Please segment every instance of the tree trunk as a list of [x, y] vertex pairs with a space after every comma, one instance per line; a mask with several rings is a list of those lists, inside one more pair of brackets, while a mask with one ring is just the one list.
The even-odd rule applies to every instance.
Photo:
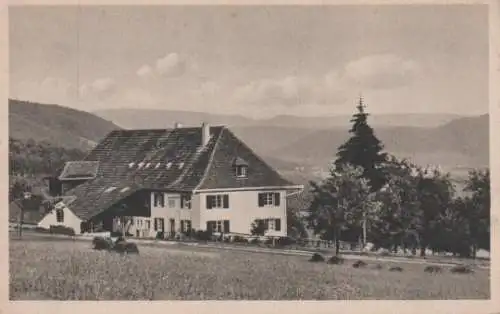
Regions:
[[335, 255], [338, 256], [340, 252], [340, 232], [336, 229], [334, 232], [335, 251]]

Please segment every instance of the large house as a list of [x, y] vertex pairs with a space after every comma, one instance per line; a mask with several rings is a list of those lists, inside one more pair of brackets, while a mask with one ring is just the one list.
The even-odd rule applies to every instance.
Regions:
[[268, 227], [267, 236], [287, 236], [287, 196], [301, 191], [303, 186], [293, 184], [283, 178], [239, 139], [227, 127], [204, 124], [200, 127], [177, 127], [170, 129], [130, 130], [117, 130], [110, 133], [81, 161], [68, 162], [57, 177], [51, 178], [50, 185], [53, 194], [64, 195], [64, 201], [57, 204], [40, 222], [39, 226], [62, 225], [73, 228], [77, 234], [98, 230], [115, 231], [120, 217], [131, 217], [130, 233], [138, 237], [154, 237], [160, 232], [166, 235], [193, 230], [210, 230], [214, 232], [249, 234], [252, 222], [257, 219], [265, 221]]

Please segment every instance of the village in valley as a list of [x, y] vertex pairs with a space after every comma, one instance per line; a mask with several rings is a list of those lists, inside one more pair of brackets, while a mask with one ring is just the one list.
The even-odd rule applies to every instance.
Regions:
[[[229, 107], [258, 112], [264, 116], [216, 111], [223, 82], [241, 79], [240, 73], [278, 73], [270, 59], [258, 59], [252, 72], [239, 63], [253, 60], [245, 42], [229, 34], [217, 44], [242, 53], [227, 61], [216, 43], [187, 44], [178, 37], [177, 27], [184, 22], [185, 33], [210, 35], [226, 23], [238, 31], [245, 19], [283, 16], [287, 22], [310, 23], [310, 17], [289, 9], [264, 10], [250, 9], [215, 10], [161, 9], [161, 14], [146, 6], [141, 13], [113, 8], [74, 8], [81, 20], [69, 29], [80, 32], [79, 22], [103, 31], [95, 39], [83, 30], [75, 47], [61, 39], [65, 30], [54, 30], [56, 17], [66, 21], [71, 8], [16, 8], [12, 10], [13, 48], [20, 52], [12, 61], [14, 84], [9, 101], [9, 295], [11, 300], [237, 300], [490, 299], [490, 182], [487, 102], [482, 111], [445, 114], [429, 109], [429, 113], [384, 113], [378, 110], [399, 93], [404, 100], [413, 89], [438, 92], [431, 86], [408, 80], [406, 89], [399, 86], [413, 70], [420, 80], [426, 67], [385, 54], [348, 63], [341, 72], [326, 75], [325, 86], [295, 77], [272, 83], [268, 80], [228, 89], [237, 91]], [[70, 64], [84, 64], [82, 78], [114, 67], [123, 72], [123, 64], [136, 63], [138, 54], [151, 55], [138, 48], [93, 64], [98, 50], [116, 53], [108, 44], [113, 39], [120, 48], [132, 45], [113, 36], [116, 25], [154, 33], [158, 26], [185, 50], [197, 48], [206, 52], [206, 68], [214, 72], [210, 85], [201, 63], [173, 52], [141, 66], [121, 83], [110, 78], [64, 85], [55, 73], [43, 80], [38, 93], [26, 88], [30, 70], [22, 66], [33, 52], [20, 49], [22, 40], [32, 39], [34, 28], [24, 22], [29, 18], [56, 35], [40, 44], [47, 50], [47, 62], [57, 63], [51, 56], [59, 50]], [[260, 25], [252, 39], [261, 44], [255, 54], [287, 53], [269, 44], [268, 29]], [[203, 16], [220, 16], [221, 26], [208, 17], [205, 22], [212, 26], [205, 32], [190, 24], [203, 12]], [[142, 44], [162, 52], [170, 43], [134, 36]], [[374, 26], [384, 24], [369, 9], [346, 13], [369, 17]], [[203, 93], [186, 81], [195, 74], [202, 78]], [[292, 53], [281, 62], [298, 58], [316, 68], [315, 60]], [[217, 73], [208, 61], [229, 71], [214, 84]], [[449, 20], [461, 19], [462, 10], [450, 11]], [[184, 107], [185, 99], [197, 104], [199, 111]], [[284, 27], [272, 30], [277, 36], [292, 31]], [[395, 89], [386, 99], [376, 91]], [[251, 107], [263, 102], [270, 108], [279, 100], [274, 109]], [[297, 46], [293, 39], [282, 37], [285, 45]], [[466, 38], [480, 47], [479, 35]], [[477, 9], [477, 22], [488, 11]], [[396, 64], [402, 64], [403, 72], [392, 73]], [[405, 27], [416, 33], [410, 18]], [[326, 113], [304, 114], [313, 108]], [[453, 42], [467, 50], [470, 44]], [[291, 60], [288, 67], [302, 69]], [[176, 107], [163, 107], [176, 99]], [[43, 20], [47, 16], [54, 16], [54, 22]], [[313, 35], [296, 35], [303, 40]], [[142, 108], [139, 103], [148, 103], [150, 108]], [[436, 20], [436, 30], [444, 26]], [[302, 104], [308, 96], [312, 104]]]

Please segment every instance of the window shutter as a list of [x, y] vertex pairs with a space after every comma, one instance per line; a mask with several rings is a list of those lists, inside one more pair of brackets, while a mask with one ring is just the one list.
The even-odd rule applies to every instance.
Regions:
[[154, 218], [154, 231], [158, 231], [158, 222], [157, 218]]
[[229, 220], [224, 220], [224, 233], [230, 233], [230, 225]]
[[213, 196], [207, 195], [206, 198], [206, 207], [207, 209], [211, 209], [212, 207], [212, 200]]
[[265, 194], [261, 193], [259, 193], [258, 196], [258, 206], [260, 207], [264, 207], [264, 198]]
[[225, 194], [224, 196], [223, 194], [223, 208], [229, 208], [229, 195]]
[[180, 203], [180, 207], [183, 208], [184, 208], [184, 197], [185, 196], [181, 195]]
[[210, 225], [210, 221], [207, 221], [206, 224], [206, 231], [210, 231], [211, 230]]
[[280, 193], [274, 193], [274, 205], [276, 206], [280, 206]]
[[281, 220], [279, 219], [275, 219], [275, 231], [281, 231]]
[[185, 221], [183, 220], [181, 220], [181, 232], [185, 232]]

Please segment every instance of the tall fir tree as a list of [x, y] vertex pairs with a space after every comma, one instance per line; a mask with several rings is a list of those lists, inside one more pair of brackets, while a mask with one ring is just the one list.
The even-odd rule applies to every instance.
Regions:
[[385, 176], [382, 167], [388, 156], [383, 151], [383, 144], [376, 136], [372, 127], [368, 124], [367, 119], [369, 114], [365, 112], [365, 105], [361, 96], [357, 108], [358, 112], [354, 114], [351, 120], [353, 124], [349, 132], [352, 136], [343, 144], [338, 148], [337, 157], [335, 164], [335, 168], [339, 169], [342, 165], [351, 164], [363, 168], [363, 176], [368, 180], [373, 192], [379, 190], [385, 181]]

